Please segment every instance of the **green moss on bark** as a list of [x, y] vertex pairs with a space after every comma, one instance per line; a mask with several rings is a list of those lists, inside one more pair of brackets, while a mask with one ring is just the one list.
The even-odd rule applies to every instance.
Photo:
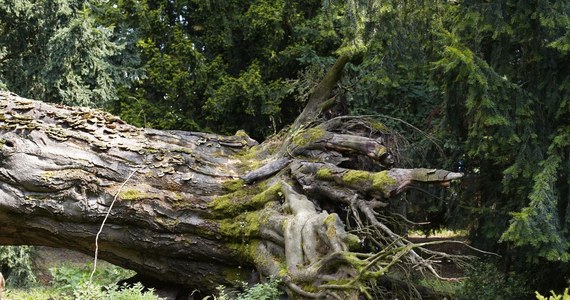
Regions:
[[387, 171], [376, 172], [376, 173], [364, 171], [356, 170], [349, 170], [344, 173], [342, 177], [342, 182], [348, 186], [364, 189], [380, 191], [387, 196], [393, 188], [397, 183], [397, 180], [389, 175]]
[[150, 197], [146, 194], [138, 190], [131, 189], [129, 190], [121, 191], [119, 194], [118, 198], [124, 201], [133, 201], [137, 200], [146, 199]]
[[237, 252], [241, 256], [242, 260], [247, 261], [254, 261], [257, 256], [257, 250], [259, 245], [259, 241], [255, 240], [250, 240], [246, 243], [242, 242], [238, 243], [233, 242], [231, 243], [227, 243], [226, 246], [227, 248]]
[[331, 181], [333, 178], [332, 170], [331, 170], [327, 168], [322, 168], [318, 170], [316, 175], [317, 179]]
[[226, 181], [222, 183], [223, 188], [228, 191], [234, 192], [240, 189], [243, 189], [245, 184], [244, 180], [240, 179], [235, 179], [237, 180], [232, 180]]
[[235, 216], [245, 211], [255, 210], [263, 207], [267, 202], [279, 200], [279, 192], [281, 185], [277, 183], [264, 190], [265, 184], [261, 183], [253, 187], [244, 187], [232, 193], [215, 198], [209, 205], [212, 210], [218, 215], [227, 217], [230, 216]]
[[370, 172], [357, 170], [349, 170], [344, 173], [342, 177], [342, 181], [346, 184], [352, 186], [364, 186], [369, 185], [372, 183], [371, 174]]
[[250, 237], [258, 234], [261, 220], [259, 212], [255, 211], [251, 212], [246, 212], [241, 214], [236, 217], [232, 218], [224, 219], [219, 222], [220, 228], [220, 233], [226, 236], [238, 238], [243, 237]]
[[395, 185], [397, 183], [396, 179], [388, 175], [388, 171], [382, 171], [380, 172], [374, 173], [372, 176], [372, 185], [374, 189], [379, 190], [383, 190], [383, 191], [387, 190], [387, 187]]
[[325, 136], [326, 132], [326, 131], [320, 128], [310, 128], [305, 130], [301, 131], [294, 136], [292, 141], [295, 146], [299, 147], [303, 147], [311, 143], [313, 143]]

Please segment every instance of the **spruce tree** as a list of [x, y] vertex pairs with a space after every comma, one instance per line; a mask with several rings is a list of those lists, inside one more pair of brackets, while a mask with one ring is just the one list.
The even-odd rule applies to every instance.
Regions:
[[111, 41], [112, 33], [111, 28], [102, 26], [96, 23], [91, 10], [92, 6], [90, 1], [76, 0], [35, 1], [31, 0], [13, 0], [0, 2], [0, 13], [3, 17], [0, 21], [0, 43], [2, 51], [0, 53], [0, 81], [4, 88], [23, 96], [48, 101], [77, 105], [102, 107], [106, 103], [117, 98], [116, 84], [129, 82], [129, 75], [118, 71], [110, 60], [123, 48], [119, 43]]

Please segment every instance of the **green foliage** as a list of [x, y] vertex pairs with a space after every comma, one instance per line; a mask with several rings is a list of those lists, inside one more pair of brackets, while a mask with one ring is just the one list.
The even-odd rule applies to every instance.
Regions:
[[12, 300], [45, 300], [54, 299], [54, 293], [51, 289], [42, 287], [35, 287], [32, 289], [13, 289], [8, 287], [4, 294], [4, 298]]
[[[569, 71], [563, 66], [569, 62], [561, 45], [554, 45], [546, 41], [563, 43], [570, 7], [565, 1], [545, 1], [531, 2], [504, 0], [487, 3], [480, 1], [465, 1], [455, 9], [449, 11], [440, 29], [441, 57], [434, 65], [434, 76], [445, 93], [444, 103], [446, 110], [444, 129], [460, 142], [457, 150], [463, 152], [472, 166], [471, 172], [477, 171], [477, 187], [467, 197], [475, 226], [471, 236], [476, 244], [496, 251], [507, 248], [512, 261], [525, 261], [511, 266], [527, 270], [543, 270], [544, 260], [556, 262], [568, 260], [568, 168], [567, 164], [568, 138], [568, 109], [566, 105], [570, 83]], [[551, 276], [545, 282], [532, 282], [541, 285], [564, 281], [561, 277]], [[566, 276], [564, 272], [554, 272], [559, 276]]]
[[468, 271], [466, 275], [468, 278], [463, 282], [461, 287], [454, 296], [458, 299], [466, 300], [475, 299], [487, 300], [502, 299], [526, 299], [532, 292], [525, 283], [525, 279], [523, 275], [512, 272], [508, 274], [504, 274], [493, 263], [478, 263], [473, 265], [472, 269]]
[[[552, 286], [566, 281], [568, 273], [552, 271], [550, 276], [539, 275], [549, 261], [566, 263], [569, 258], [570, 183], [569, 155], [570, 141], [570, 72], [568, 67], [570, 4], [566, 1], [522, 1], [514, 0], [488, 1], [472, 0], [451, 2], [447, 1], [349, 1], [339, 2], [325, 1], [325, 7], [344, 7], [349, 26], [339, 31], [344, 39], [362, 40], [365, 47], [355, 64], [347, 66], [340, 93], [349, 104], [352, 114], [391, 115], [386, 124], [403, 132], [410, 132], [408, 124], [423, 129], [423, 134], [407, 134], [411, 147], [401, 147], [402, 154], [411, 156], [410, 165], [447, 166], [453, 170], [459, 157], [466, 161], [467, 176], [460, 187], [425, 201], [410, 191], [408, 196], [434, 209], [433, 213], [425, 212], [410, 217], [427, 218], [436, 228], [438, 221], [448, 225], [459, 224], [471, 228], [470, 237], [476, 246], [505, 254], [505, 266], [519, 270], [535, 270], [537, 275], [528, 282], [536, 286]], [[442, 141], [436, 147], [434, 140]], [[393, 122], [399, 118], [406, 122]]]
[[[121, 99], [107, 107], [119, 114], [128, 122], [158, 128], [172, 128], [184, 130], [203, 130], [232, 134], [238, 129], [245, 129], [252, 138], [262, 139], [292, 121], [303, 106], [297, 99], [299, 90], [306, 91], [298, 87], [297, 75], [306, 67], [315, 64], [324, 70], [329, 64], [319, 65], [323, 60], [327, 60], [339, 43], [331, 25], [332, 21], [322, 16], [320, 2], [246, 0], [224, 1], [146, 1], [116, 0], [101, 3], [97, 20], [109, 28], [113, 24], [115, 40], [127, 41], [125, 48], [130, 57], [140, 57], [139, 66], [144, 72], [144, 76], [139, 77], [134, 84], [120, 88]], [[321, 29], [321, 24], [326, 24], [326, 30]]]
[[50, 269], [53, 279], [50, 287], [34, 286], [25, 290], [21, 290], [15, 289], [15, 286], [9, 285], [5, 295], [7, 299], [18, 300], [46, 300], [51, 299], [72, 300], [77, 300], [81, 299], [88, 300], [96, 299], [123, 300], [158, 300], [163, 298], [157, 297], [152, 289], [145, 291], [143, 286], [139, 282], [131, 287], [120, 287], [116, 285], [118, 281], [132, 276], [134, 272], [114, 266], [101, 268], [96, 272], [92, 282], [89, 281], [92, 265], [86, 264], [81, 267], [64, 265], [60, 267]]
[[148, 291], [143, 291], [144, 287], [140, 283], [136, 283], [133, 287], [118, 287], [114, 285], [104, 287], [101, 285], [85, 282], [77, 286], [73, 293], [73, 297], [68, 299], [83, 300], [99, 299], [104, 300], [157, 300], [164, 299], [154, 295], [153, 289], [149, 289]]
[[57, 29], [49, 39], [46, 50], [48, 55], [42, 70], [45, 95], [37, 95], [44, 99], [54, 101], [62, 101], [69, 105], [100, 106], [106, 102], [115, 99], [115, 81], [112, 68], [107, 59], [122, 49], [109, 40], [111, 32], [109, 28], [98, 27], [90, 16], [88, 10], [84, 9], [76, 13], [65, 26]]
[[279, 282], [278, 280], [270, 280], [269, 282], [257, 284], [249, 288], [243, 293], [239, 295], [237, 299], [242, 300], [265, 300], [278, 299], [282, 293], [278, 288]]
[[502, 235], [501, 241], [508, 241], [512, 242], [517, 246], [521, 246], [530, 245], [538, 251], [535, 255], [540, 256], [552, 261], [568, 261], [570, 258], [568, 251], [569, 243], [564, 237], [560, 224], [559, 216], [557, 210], [557, 198], [555, 186], [561, 161], [559, 156], [551, 155], [542, 163], [542, 171], [535, 176], [533, 191], [529, 194], [530, 204], [519, 212], [514, 212], [509, 227]]
[[[79, 268], [74, 266], [68, 266], [64, 265], [59, 267], [51, 268], [50, 271], [53, 278], [52, 280], [52, 284], [59, 292], [67, 294], [76, 293], [77, 287], [82, 286], [88, 291], [91, 286], [88, 285], [90, 276], [92, 269], [92, 265], [91, 263]], [[114, 266], [113, 267], [103, 268], [99, 269], [94, 275], [93, 280], [94, 284], [101, 286], [113, 285], [120, 280], [132, 276], [134, 272]]]
[[[430, 2], [374, 1], [367, 3], [356, 1], [345, 1], [351, 22], [361, 23], [354, 34], [364, 38], [366, 48], [358, 65], [349, 65], [342, 84], [346, 88], [342, 92], [354, 114], [388, 114], [436, 136], [429, 140], [423, 135], [408, 135], [414, 149], [403, 154], [413, 156], [412, 165], [456, 166], [455, 161], [460, 158], [466, 160], [468, 176], [460, 188], [434, 198], [437, 203], [430, 206], [436, 209], [435, 214], [422, 214], [417, 216], [442, 216], [441, 220], [446, 223], [468, 225], [471, 229], [471, 237], [476, 246], [506, 254], [507, 261], [525, 263], [504, 263], [508, 267], [540, 270], [546, 261], [565, 262], [570, 258], [568, 227], [570, 204], [568, 200], [570, 176], [568, 161], [570, 78], [567, 53], [570, 6], [566, 1], [544, 1], [532, 2], [511, 0], [489, 1], [470, 0], [457, 2], [441, 1]], [[404, 131], [407, 127], [389, 120], [387, 124]], [[567, 272], [556, 272], [558, 282], [563, 282]], [[541, 282], [533, 279], [532, 284], [554, 284], [555, 280]], [[430, 141], [436, 139], [443, 142], [437, 147]]]
[[17, 1], [3, 1], [0, 5], [0, 13], [3, 17], [0, 21], [0, 80], [6, 88], [23, 96], [50, 101], [76, 105], [100, 106], [117, 98], [116, 85], [129, 82], [128, 66], [118, 71], [110, 60], [124, 47], [118, 43], [111, 41], [112, 28], [96, 24], [91, 11], [91, 2], [87, 0], [68, 0], [46, 1], [19, 0]]
[[281, 281], [274, 279], [272, 279], [267, 282], [261, 283], [256, 284], [252, 286], [248, 286], [247, 282], [242, 282], [242, 286], [243, 292], [227, 292], [225, 286], [218, 286], [218, 295], [213, 298], [219, 300], [273, 300], [279, 299], [282, 293], [278, 287]]
[[30, 255], [33, 250], [33, 248], [29, 246], [0, 246], [0, 265], [2, 268], [6, 267], [10, 269], [10, 274], [5, 285], [13, 287], [25, 287], [35, 282], [36, 280], [35, 276], [32, 270], [32, 264]]
[[154, 294], [152, 288], [145, 292], [143, 287], [139, 282], [132, 287], [118, 287], [115, 285], [104, 286], [96, 283], [80, 282], [71, 293], [63, 293], [59, 290], [55, 289], [39, 288], [35, 288], [31, 290], [22, 291], [14, 290], [8, 290], [5, 295], [6, 299], [15, 300], [47, 300], [51, 299], [66, 300], [147, 300], [158, 300], [165, 299], [159, 297]]
[[563, 294], [557, 294], [553, 291], [549, 291], [551, 295], [547, 297], [546, 296], [542, 296], [540, 293], [536, 292], [535, 291], [536, 297], [536, 299], [541, 300], [570, 300], [569, 288], [566, 288]]
[[[278, 118], [281, 112], [280, 104], [287, 95], [288, 86], [278, 81], [263, 83], [259, 62], [255, 61], [245, 71], [236, 78], [231, 76], [221, 78], [221, 85], [213, 92], [204, 105], [204, 112], [206, 113], [209, 126], [217, 128], [223, 132], [230, 133], [242, 129], [255, 135], [265, 136], [275, 133], [277, 129], [275, 120]], [[246, 123], [242, 122], [244, 117], [259, 120], [267, 119], [266, 124], [271, 124], [266, 128], [260, 128], [256, 122]]]

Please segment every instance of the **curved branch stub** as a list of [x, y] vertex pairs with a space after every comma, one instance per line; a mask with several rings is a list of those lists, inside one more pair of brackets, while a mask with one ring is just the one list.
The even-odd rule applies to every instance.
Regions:
[[320, 150], [333, 151], [350, 155], [363, 155], [368, 157], [386, 167], [390, 167], [394, 162], [392, 155], [387, 148], [383, 145], [380, 140], [354, 135], [333, 133], [325, 130], [320, 126], [302, 130], [294, 135], [288, 148], [290, 154], [294, 156], [304, 155], [309, 157], [309, 150]]
[[302, 183], [310, 182], [313, 180], [318, 181], [333, 182], [341, 186], [349, 188], [357, 192], [365, 193], [384, 198], [389, 198], [401, 192], [407, 187], [414, 182], [420, 182], [444, 186], [448, 186], [451, 181], [462, 178], [463, 174], [437, 169], [401, 169], [397, 168], [376, 172], [346, 169], [330, 164], [324, 163], [302, 162], [296, 161], [291, 165], [291, 169], [294, 176]]
[[245, 181], [244, 182], [248, 184], [258, 180], [266, 178], [278, 172], [287, 166], [292, 160], [285, 158], [280, 158], [273, 161], [255, 170], [249, 172], [241, 178]]

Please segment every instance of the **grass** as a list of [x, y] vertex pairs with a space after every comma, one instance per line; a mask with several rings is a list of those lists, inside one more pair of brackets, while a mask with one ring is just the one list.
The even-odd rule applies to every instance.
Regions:
[[23, 290], [17, 289], [13, 290], [11, 289], [7, 289], [4, 294], [4, 299], [17, 300], [40, 300], [57, 299], [53, 297], [56, 293], [53, 289], [42, 287], [35, 287], [29, 289]]

